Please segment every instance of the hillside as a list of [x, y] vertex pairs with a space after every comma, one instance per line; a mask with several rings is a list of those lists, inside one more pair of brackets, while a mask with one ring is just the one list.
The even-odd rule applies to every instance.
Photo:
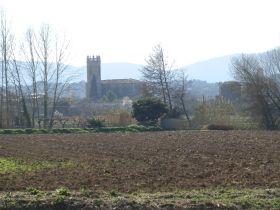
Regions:
[[230, 71], [230, 65], [232, 57], [236, 56], [238, 55], [227, 55], [229, 56], [224, 56], [211, 59], [199, 62], [189, 65], [186, 66], [182, 69], [186, 69], [189, 79], [194, 79], [201, 80], [213, 83], [214, 82], [222, 82], [226, 81], [231, 80], [233, 79]]

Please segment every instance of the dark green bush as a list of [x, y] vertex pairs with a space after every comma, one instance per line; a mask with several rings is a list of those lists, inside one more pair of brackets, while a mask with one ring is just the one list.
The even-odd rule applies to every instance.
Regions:
[[14, 134], [15, 133], [13, 129], [4, 129], [3, 132], [3, 134]]
[[28, 134], [29, 134], [33, 133], [33, 129], [29, 128], [27, 129], [25, 129], [25, 133]]
[[54, 133], [61, 133], [61, 129], [52, 129], [51, 132]]
[[210, 124], [205, 126], [204, 125], [203, 129], [210, 130], [232, 130], [234, 129], [233, 126], [228, 125], [214, 124]]
[[149, 124], [153, 124], [157, 123], [158, 119], [166, 113], [167, 113], [167, 108], [165, 104], [160, 101], [162, 100], [155, 98], [142, 98], [133, 103], [132, 108], [133, 108], [132, 115], [139, 123], [148, 125]]
[[25, 132], [25, 130], [23, 129], [14, 129], [13, 132], [15, 134], [24, 134]]
[[48, 133], [50, 132], [46, 129], [35, 129], [36, 132], [41, 133]]

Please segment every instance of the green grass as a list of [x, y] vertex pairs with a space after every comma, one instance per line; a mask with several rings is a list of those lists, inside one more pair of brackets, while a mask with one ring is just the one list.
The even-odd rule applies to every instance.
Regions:
[[246, 209], [280, 209], [280, 189], [203, 189], [199, 190], [179, 191], [172, 193], [157, 193], [153, 194], [147, 193], [137, 193], [135, 199], [139, 199], [143, 201], [151, 200], [159, 200], [164, 201], [168, 203], [175, 203], [181, 200], [187, 200], [193, 203], [199, 204], [200, 203], [212, 203], [218, 206], [231, 207]]
[[27, 187], [25, 191], [27, 192], [25, 193], [28, 193], [30, 195], [37, 195], [42, 194], [42, 191], [39, 190], [35, 188], [31, 187]]
[[[12, 193], [0, 192], [0, 200], [3, 200], [2, 204], [9, 204], [10, 209], [23, 209], [25, 204], [31, 204], [33, 203], [39, 206], [43, 203], [55, 206], [63, 205], [66, 208], [70, 206], [74, 203], [83, 205], [84, 204], [94, 205], [96, 207], [102, 207], [99, 209], [113, 209], [117, 207], [120, 209], [119, 204], [122, 203], [126, 206], [131, 206], [131, 210], [135, 206], [141, 206], [141, 209], [145, 209], [152, 206], [157, 207], [157, 209], [172, 209], [180, 208], [189, 209], [266, 209], [280, 209], [280, 189], [215, 189], [184, 190], [180, 190], [173, 192], [168, 192], [148, 193], [144, 192], [124, 193], [114, 191], [106, 192], [96, 192], [91, 190], [87, 190], [85, 195], [85, 190], [79, 191], [71, 191], [67, 188], [62, 187], [57, 189], [56, 191], [40, 191], [33, 188], [27, 189], [27, 192], [14, 192]], [[3, 207], [0, 202], [0, 209]], [[40, 194], [39, 200], [38, 198], [38, 194]]]
[[9, 158], [0, 158], [0, 176], [1, 174], [12, 173], [21, 172], [36, 171], [45, 169], [56, 168], [63, 168], [74, 167], [77, 165], [73, 162], [69, 161], [61, 162], [41, 161], [37, 161], [29, 162], [21, 160]]
[[57, 189], [56, 190], [57, 194], [61, 196], [70, 196], [71, 195], [71, 191], [67, 188], [66, 187], [62, 187]]

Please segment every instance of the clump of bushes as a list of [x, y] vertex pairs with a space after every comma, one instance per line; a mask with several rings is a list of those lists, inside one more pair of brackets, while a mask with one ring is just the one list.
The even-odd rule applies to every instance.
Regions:
[[105, 122], [103, 120], [97, 119], [94, 117], [90, 118], [87, 120], [87, 127], [90, 128], [100, 128], [105, 127]]

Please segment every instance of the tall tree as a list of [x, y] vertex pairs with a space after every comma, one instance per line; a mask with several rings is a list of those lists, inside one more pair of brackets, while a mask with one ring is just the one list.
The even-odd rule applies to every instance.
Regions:
[[248, 108], [253, 117], [257, 118], [264, 127], [268, 129], [277, 129], [279, 125], [278, 126], [277, 122], [280, 116], [280, 86], [279, 82], [280, 68], [280, 53], [279, 49], [275, 49], [265, 53], [254, 55], [242, 55], [233, 59], [232, 61], [233, 71], [235, 78], [241, 82], [243, 86], [245, 96], [244, 98]]
[[69, 55], [68, 51], [69, 43], [65, 38], [59, 39], [58, 35], [54, 33], [49, 25], [43, 24], [40, 29], [39, 33], [36, 37], [36, 45], [35, 49], [39, 59], [40, 63], [42, 80], [43, 82], [43, 119], [43, 126], [45, 127], [52, 128], [53, 124], [53, 119], [57, 104], [63, 92], [68, 85], [71, 77], [65, 75], [65, 71], [67, 68], [66, 62]]
[[[15, 90], [19, 93], [14, 95], [18, 98], [20, 102], [18, 108], [19, 113], [18, 115], [20, 118], [21, 112], [23, 115], [24, 120], [23, 124], [24, 126], [31, 127], [31, 121], [29, 112], [26, 100], [26, 95], [23, 90], [23, 79], [21, 73], [21, 68], [14, 56], [12, 65], [13, 67], [13, 71], [11, 71], [11, 75], [13, 80], [13, 84], [15, 88]], [[22, 113], [21, 111], [22, 109]]]
[[153, 51], [150, 55], [146, 61], [146, 65], [142, 68], [141, 73], [142, 71], [143, 78], [146, 84], [146, 88], [149, 90], [151, 95], [156, 96], [161, 98], [166, 105], [168, 105], [169, 109], [172, 110], [172, 105], [171, 88], [170, 86], [172, 78], [172, 70], [171, 72], [172, 67], [168, 65], [168, 63], [164, 53], [164, 51], [161, 45], [156, 45], [153, 50]]
[[25, 68], [28, 72], [26, 76], [27, 78], [28, 76], [27, 80], [31, 80], [32, 84], [31, 85], [31, 90], [27, 85], [27, 87], [29, 94], [29, 98], [31, 101], [31, 110], [32, 116], [31, 114], [32, 123], [32, 127], [35, 127], [35, 118], [37, 118], [39, 126], [40, 128], [40, 109], [38, 99], [39, 95], [38, 94], [38, 83], [37, 85], [39, 73], [38, 70], [38, 64], [37, 60], [38, 60], [35, 48], [36, 41], [35, 36], [34, 30], [30, 28], [26, 31], [24, 42], [21, 45], [21, 52], [23, 53], [25, 60]]
[[[9, 82], [9, 66], [12, 47], [12, 43], [14, 38], [10, 30], [6, 16], [5, 11], [1, 10], [0, 13], [1, 17], [0, 18], [0, 39], [1, 61], [1, 95], [0, 110], [1, 116], [0, 114], [1, 128], [3, 125], [3, 115], [4, 113], [6, 127], [11, 127], [10, 104]], [[4, 112], [4, 108], [5, 110], [5, 115]]]
[[48, 124], [49, 117], [48, 115], [49, 95], [49, 81], [53, 75], [51, 73], [51, 56], [50, 58], [51, 50], [51, 45], [52, 41], [51, 36], [51, 27], [47, 24], [42, 24], [37, 37], [36, 38], [37, 44], [36, 49], [35, 47], [41, 66], [41, 70], [43, 85], [43, 127], [46, 128]]
[[63, 92], [67, 87], [71, 78], [69, 77], [64, 77], [65, 70], [67, 69], [67, 65], [65, 63], [68, 57], [68, 52], [67, 50], [69, 46], [69, 42], [65, 40], [65, 37], [62, 41], [60, 45], [60, 43], [57, 37], [56, 36], [55, 49], [55, 59], [54, 76], [54, 80], [53, 85], [54, 83], [53, 98], [52, 109], [50, 117], [49, 125], [49, 129], [53, 127], [54, 114], [56, 110], [57, 104]]

